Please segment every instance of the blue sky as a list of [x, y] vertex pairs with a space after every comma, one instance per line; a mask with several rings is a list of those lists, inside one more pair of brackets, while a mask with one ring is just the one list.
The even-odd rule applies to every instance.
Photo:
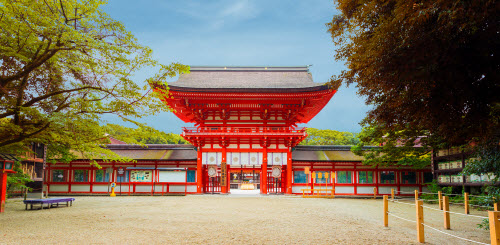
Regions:
[[[338, 75], [345, 67], [342, 62], [334, 62], [334, 47], [325, 25], [336, 12], [332, 1], [323, 0], [297, 1], [293, 0], [271, 1], [220, 0], [210, 1], [197, 1], [183, 0], [179, 1], [141, 0], [110, 0], [105, 10], [113, 18], [122, 22], [138, 39], [141, 44], [151, 47], [156, 58], [163, 63], [179, 62], [186, 65], [263, 66], [281, 66], [312, 65], [310, 70], [316, 83], [326, 83], [332, 75]], [[359, 132], [361, 128], [358, 124], [365, 115], [369, 107], [364, 104], [364, 99], [357, 96], [355, 86], [346, 87], [342, 86], [325, 108], [306, 125], [310, 127], [343, 131]], [[161, 113], [141, 121], [160, 130], [171, 132], [180, 133], [182, 126], [189, 126], [170, 113]], [[138, 79], [152, 75], [146, 72], [136, 75]]]

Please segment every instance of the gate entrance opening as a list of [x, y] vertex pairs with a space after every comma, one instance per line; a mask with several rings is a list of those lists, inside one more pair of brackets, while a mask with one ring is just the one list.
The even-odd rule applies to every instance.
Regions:
[[261, 168], [231, 168], [229, 172], [230, 186], [230, 190], [239, 190], [243, 191], [248, 190], [260, 190], [260, 176]]

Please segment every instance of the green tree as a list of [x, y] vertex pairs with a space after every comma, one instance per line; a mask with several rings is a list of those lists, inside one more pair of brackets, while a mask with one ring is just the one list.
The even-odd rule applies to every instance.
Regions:
[[7, 183], [7, 191], [17, 190], [21, 190], [22, 188], [29, 189], [26, 185], [28, 182], [32, 182], [32, 181], [29, 175], [24, 173], [21, 167], [21, 163], [17, 161], [14, 163], [13, 170], [17, 172], [13, 174], [8, 174]]
[[110, 135], [116, 139], [127, 142], [138, 144], [188, 144], [180, 135], [171, 133], [167, 133], [163, 132], [150, 127], [146, 127], [130, 128], [124, 126], [113, 124], [109, 124], [105, 127], [109, 135]]
[[[384, 127], [376, 126], [364, 127], [358, 135], [359, 140], [358, 144], [352, 147], [351, 151], [356, 154], [364, 157], [363, 163], [369, 165], [387, 166], [388, 165], [412, 166], [419, 168], [428, 167], [431, 162], [431, 148], [426, 144], [427, 138], [414, 134], [411, 138], [409, 132], [397, 131], [385, 132]], [[379, 146], [372, 148], [365, 148], [365, 146]]]
[[312, 128], [307, 128], [308, 137], [299, 144], [303, 145], [356, 145], [359, 141], [353, 133], [349, 132], [342, 132], [334, 130], [330, 130], [328, 129], [324, 130]]
[[[99, 147], [109, 142], [105, 137], [106, 129], [100, 126], [107, 122], [100, 117], [106, 114], [114, 115], [125, 121], [142, 125], [132, 120], [169, 109], [152, 91], [154, 87], [167, 89], [166, 79], [187, 71], [188, 67], [175, 63], [164, 66], [153, 59], [151, 49], [138, 43], [137, 39], [119, 22], [109, 17], [102, 9], [106, 1], [94, 0], [66, 0], [44, 1], [20, 0], [16, 1], [0, 0], [0, 152], [26, 151], [23, 146], [31, 142], [37, 142], [49, 145], [48, 158], [56, 158], [69, 161], [75, 157], [73, 153], [77, 152], [89, 159], [106, 156], [110, 159], [122, 159], [110, 151]], [[134, 74], [144, 67], [153, 68], [157, 70], [150, 78], [140, 82], [133, 78]]]
[[487, 142], [493, 136], [499, 134], [500, 90], [500, 48], [500, 34], [499, 30], [500, 18], [500, 2], [487, 0], [465, 1], [446, 0], [422, 1], [395, 0], [391, 1], [357, 0], [342, 0], [335, 3], [340, 13], [327, 25], [337, 48], [335, 59], [346, 62], [347, 69], [338, 76], [332, 77], [331, 84], [337, 86], [341, 83], [350, 84], [356, 83], [358, 94], [366, 97], [366, 103], [374, 106], [362, 123], [366, 127], [376, 125], [383, 128], [381, 132], [385, 133], [397, 132], [398, 139], [409, 143], [415, 135], [428, 137], [426, 143], [457, 145], [473, 142]]

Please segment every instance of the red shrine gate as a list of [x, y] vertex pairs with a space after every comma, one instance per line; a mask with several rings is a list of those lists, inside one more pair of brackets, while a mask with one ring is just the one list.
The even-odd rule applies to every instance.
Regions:
[[[231, 173], [240, 185], [233, 184], [233, 188], [241, 188], [242, 184], [250, 184], [259, 189], [262, 194], [273, 193], [292, 193], [292, 161], [291, 150], [307, 136], [305, 129], [297, 127], [297, 123], [307, 123], [327, 104], [336, 91], [327, 86], [314, 83], [307, 67], [191, 67], [190, 74], [181, 74], [178, 81], [169, 85], [169, 92], [163, 94], [163, 100], [173, 109], [175, 114], [185, 122], [194, 123], [196, 127], [183, 128], [182, 136], [197, 148], [197, 193], [229, 193], [231, 186]], [[252, 171], [252, 181], [248, 180], [248, 171]], [[161, 89], [156, 91], [162, 93]]]

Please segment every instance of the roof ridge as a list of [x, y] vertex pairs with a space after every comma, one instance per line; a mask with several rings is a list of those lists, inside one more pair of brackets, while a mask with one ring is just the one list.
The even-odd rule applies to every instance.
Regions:
[[190, 71], [296, 71], [309, 72], [309, 66], [190, 66]]

